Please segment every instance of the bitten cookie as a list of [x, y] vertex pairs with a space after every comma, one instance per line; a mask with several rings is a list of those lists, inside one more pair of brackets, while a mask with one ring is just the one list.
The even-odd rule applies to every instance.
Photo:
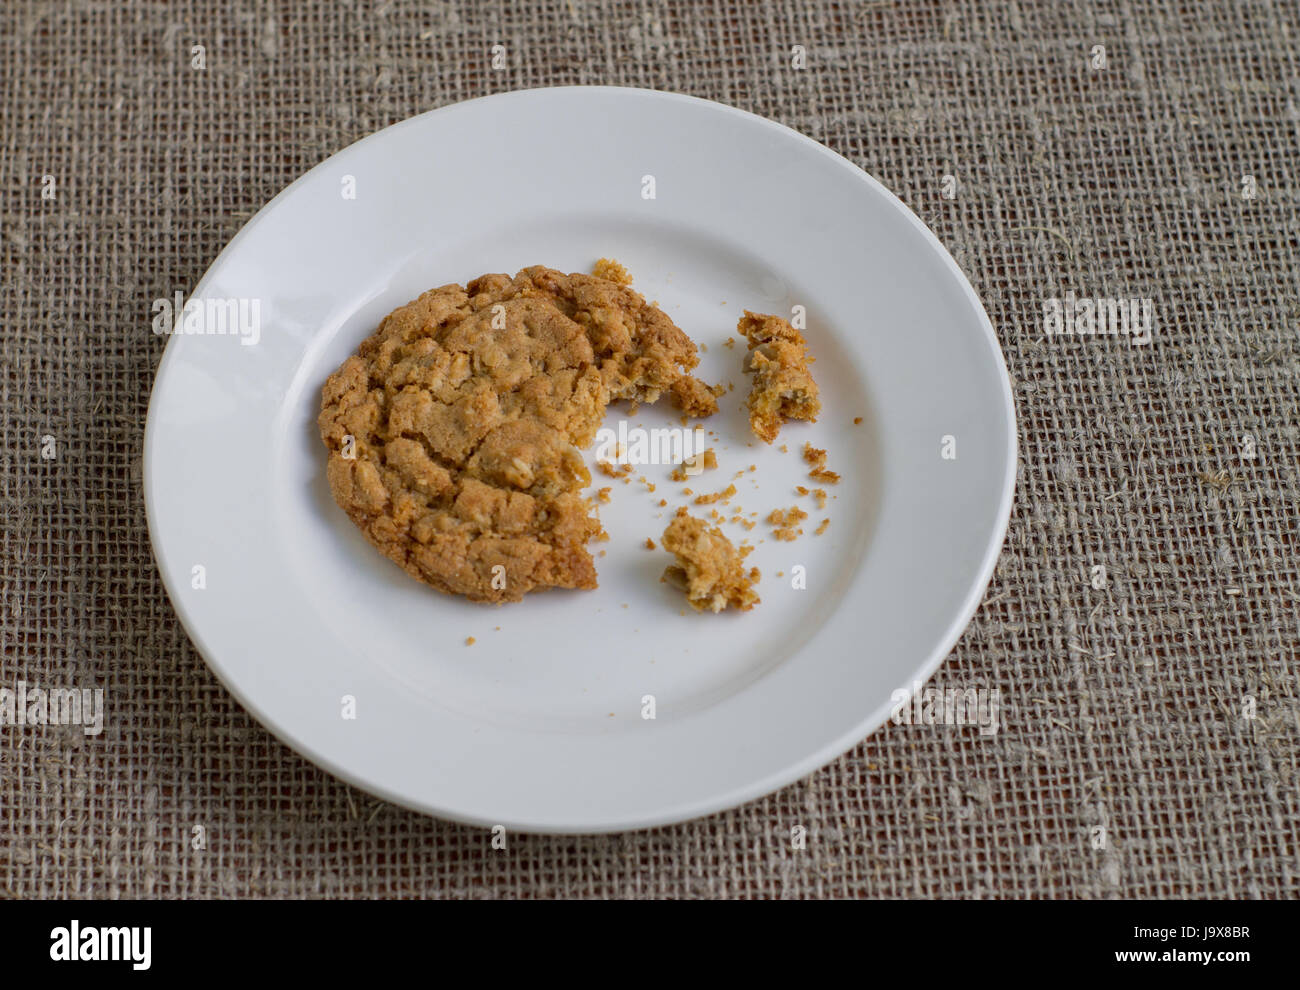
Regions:
[[392, 312], [324, 384], [318, 426], [328, 453], [327, 476], [333, 496], [370, 543], [414, 577], [439, 590], [481, 602], [515, 602], [534, 589], [597, 587], [596, 571], [586, 543], [602, 529], [580, 491], [591, 479], [578, 448], [590, 444], [611, 400], [654, 402], [667, 391], [699, 416], [699, 387], [688, 373], [698, 362], [695, 344], [662, 312], [620, 281], [533, 266], [513, 277], [489, 273], [467, 284], [437, 287]]

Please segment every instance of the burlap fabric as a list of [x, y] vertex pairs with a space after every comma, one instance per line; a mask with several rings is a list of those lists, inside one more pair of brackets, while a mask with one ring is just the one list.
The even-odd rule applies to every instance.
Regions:
[[[1300, 16], [1294, 3], [935, 3], [618, 3], [548, 0], [519, 4], [186, 2], [5, 4], [0, 8], [2, 352], [3, 681], [105, 687], [109, 714], [104, 730], [0, 728], [0, 891], [18, 897], [824, 897], [1279, 897], [1298, 893], [1296, 617], [1300, 599], [1297, 516], [1300, 116]], [[174, 616], [151, 559], [141, 492], [141, 433], [163, 339], [149, 333], [150, 300], [192, 287], [224, 244], [277, 191], [330, 154], [372, 131], [427, 109], [500, 90], [561, 84], [614, 84], [680, 91], [737, 105], [800, 129], [868, 169], [932, 226], [968, 274], [996, 325], [1012, 376], [1022, 448], [1011, 531], [985, 602], [935, 682], [999, 690], [1007, 725], [993, 738], [968, 728], [889, 726], [808, 780], [732, 812], [658, 831], [592, 838], [515, 837], [495, 851], [486, 833], [405, 812], [340, 783], [282, 746], [241, 710], [205, 667]], [[1069, 293], [1153, 301], [1155, 340], [1046, 336], [1043, 301]], [[808, 829], [806, 849], [790, 842], [794, 825]]]

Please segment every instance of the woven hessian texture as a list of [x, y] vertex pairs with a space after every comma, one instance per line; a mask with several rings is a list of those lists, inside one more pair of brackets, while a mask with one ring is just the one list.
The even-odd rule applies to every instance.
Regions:
[[[0, 728], [0, 893], [17, 897], [1280, 897], [1298, 894], [1297, 459], [1298, 439], [1300, 16], [1294, 3], [1009, 3], [991, 11], [960, 3], [619, 3], [549, 0], [498, 8], [472, 4], [190, 2], [5, 4], [0, 9], [0, 238], [2, 347], [3, 681], [105, 687], [110, 719], [98, 738], [75, 729]], [[933, 683], [997, 688], [1007, 725], [992, 738], [965, 727], [888, 726], [808, 779], [734, 811], [656, 831], [592, 838], [516, 836], [494, 851], [488, 833], [403, 811], [335, 780], [276, 741], [215, 681], [173, 614], [151, 556], [141, 489], [142, 437], [151, 385], [165, 341], [149, 332], [150, 300], [190, 289], [245, 220], [294, 179], [347, 144], [412, 114], [491, 92], [560, 84], [611, 84], [679, 91], [728, 103], [795, 127], [868, 169], [936, 231], [983, 298], [1008, 362], [1019, 420], [1020, 466], [1010, 531], [985, 602]], [[1155, 339], [1047, 337], [1043, 300], [1066, 294], [1152, 300]], [[805, 46], [806, 67], [791, 66], [792, 45]], [[791, 843], [793, 826], [807, 828], [807, 848]]]

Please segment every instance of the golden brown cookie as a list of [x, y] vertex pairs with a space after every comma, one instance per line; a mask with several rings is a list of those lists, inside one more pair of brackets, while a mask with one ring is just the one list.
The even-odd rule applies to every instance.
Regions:
[[594, 564], [585, 544], [601, 530], [580, 490], [592, 479], [577, 448], [591, 444], [609, 402], [619, 399], [653, 403], [664, 391], [694, 396], [694, 387], [678, 385], [698, 362], [695, 345], [665, 314], [627, 286], [611, 280], [533, 266], [513, 277], [490, 273], [467, 284], [436, 287], [391, 313], [325, 383], [318, 426], [329, 453], [327, 475], [334, 498], [374, 546], [418, 579], [441, 591], [485, 602], [517, 601], [533, 589], [597, 587]]
[[749, 353], [748, 368], [754, 375], [748, 402], [750, 425], [755, 435], [769, 444], [775, 440], [783, 423], [791, 419], [815, 421], [820, 408], [819, 391], [808, 366], [813, 359], [808, 355], [803, 335], [785, 320], [773, 315], [760, 315], [745, 311], [736, 329], [748, 340]]
[[698, 611], [710, 610], [716, 613], [728, 607], [748, 610], [761, 600], [752, 586], [760, 577], [757, 568], [745, 569], [743, 563], [746, 550], [737, 550], [720, 529], [692, 516], [682, 506], [662, 535], [662, 546], [675, 555], [677, 562], [665, 570], [663, 579], [684, 591], [691, 606]]

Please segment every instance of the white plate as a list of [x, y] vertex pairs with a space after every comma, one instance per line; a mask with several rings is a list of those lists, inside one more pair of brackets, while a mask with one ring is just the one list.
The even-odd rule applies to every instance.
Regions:
[[[589, 832], [656, 826], [731, 807], [795, 781], [846, 751], [889, 717], [892, 692], [930, 676], [957, 639], [983, 594], [1004, 536], [1013, 487], [1015, 428], [1008, 380], [992, 328], [969, 284], [936, 239], [893, 195], [848, 161], [792, 130], [732, 108], [676, 94], [589, 86], [512, 92], [429, 112], [359, 141], [298, 179], [240, 231], [194, 290], [193, 300], [257, 300], [261, 338], [253, 345], [234, 335], [175, 335], [165, 350], [149, 408], [145, 460], [147, 509], [155, 554], [170, 596], [190, 636], [220, 680], [271, 731], [309, 759], [369, 792], [414, 809], [471, 823], [530, 831]], [[622, 260], [643, 292], [704, 346], [702, 378], [735, 382], [711, 428], [721, 467], [688, 482], [698, 492], [719, 490], [748, 465], [735, 502], [751, 513], [799, 504], [812, 513], [796, 543], [774, 542], [767, 525], [727, 532], [760, 543], [750, 561], [762, 568], [761, 604], [748, 613], [695, 614], [659, 576], [669, 557], [643, 547], [684, 499], [665, 466], [637, 469], [657, 486], [613, 484], [598, 591], [547, 591], [503, 608], [475, 605], [422, 587], [372, 549], [330, 499], [315, 421], [322, 382], [391, 309], [433, 286], [536, 264], [583, 272], [601, 255]], [[789, 424], [772, 449], [753, 440], [743, 415], [742, 347], [724, 348], [743, 308], [786, 315], [802, 304], [825, 409], [817, 425]], [[824, 513], [792, 490], [809, 479], [798, 453], [805, 439], [829, 450], [829, 466], [844, 475]], [[671, 410], [645, 406], [629, 425], [676, 424]], [[941, 457], [943, 437], [955, 437], [956, 459]], [[807, 589], [792, 588], [795, 565], [805, 568]], [[343, 719], [343, 697], [354, 697], [356, 719]], [[628, 412], [620, 403], [605, 418], [611, 428]], [[657, 717], [641, 717], [649, 695]]]

